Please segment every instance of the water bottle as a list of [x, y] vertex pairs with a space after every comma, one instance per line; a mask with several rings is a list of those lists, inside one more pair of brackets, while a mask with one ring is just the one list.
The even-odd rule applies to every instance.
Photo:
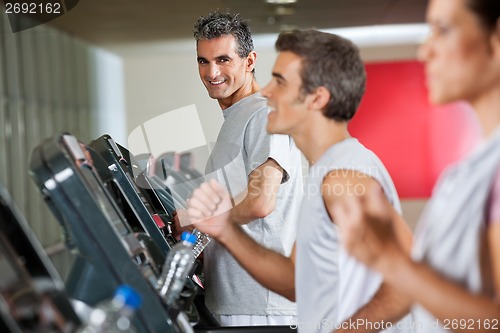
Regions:
[[80, 333], [111, 333], [128, 332], [135, 333], [136, 331], [132, 325], [131, 320], [135, 312], [140, 305], [141, 301], [140, 297], [136, 291], [129, 286], [123, 285], [117, 289], [113, 298], [96, 306], [90, 314], [88, 324], [77, 331]]
[[168, 306], [170, 305], [178, 299], [183, 288], [187, 280], [187, 276], [193, 265], [194, 261], [193, 247], [196, 241], [196, 236], [188, 232], [184, 232], [181, 237], [181, 242], [174, 245], [168, 253], [161, 275], [157, 282], [156, 288], [159, 294]]
[[193, 233], [197, 238], [197, 240], [194, 246], [193, 252], [194, 254], [194, 258], [196, 259], [210, 242], [211, 241], [211, 237], [207, 234], [205, 234], [196, 229], [194, 229]]

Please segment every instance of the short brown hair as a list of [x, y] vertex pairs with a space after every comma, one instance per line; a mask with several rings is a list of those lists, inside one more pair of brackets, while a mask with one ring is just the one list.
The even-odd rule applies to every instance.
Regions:
[[353, 117], [365, 92], [366, 76], [364, 65], [360, 57], [358, 48], [350, 41], [339, 36], [314, 30], [297, 30], [290, 32], [281, 33], [275, 45], [278, 52], [285, 51], [291, 52], [302, 58], [302, 69], [300, 75], [302, 82], [302, 94], [311, 93], [320, 86], [325, 87], [330, 93], [331, 97], [324, 111], [326, 117], [340, 121], [348, 121]]

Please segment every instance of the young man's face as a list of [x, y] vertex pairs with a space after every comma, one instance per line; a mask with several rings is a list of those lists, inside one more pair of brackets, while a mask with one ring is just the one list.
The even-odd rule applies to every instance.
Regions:
[[247, 58], [240, 58], [237, 52], [237, 44], [235, 38], [231, 35], [228, 35], [209, 40], [199, 40], [197, 46], [197, 58], [200, 77], [207, 90], [210, 97], [218, 100], [221, 105], [228, 107], [238, 100], [237, 95], [251, 79], [254, 65], [253, 51]]
[[272, 78], [268, 85], [262, 91], [262, 95], [268, 99], [268, 104], [271, 110], [268, 116], [267, 131], [273, 134], [288, 134], [293, 135], [295, 132], [300, 131], [300, 126], [304, 123], [307, 113], [306, 100], [306, 96], [301, 95], [301, 91], [302, 81], [300, 76], [300, 72], [302, 68], [302, 61], [300, 57], [291, 52], [280, 52], [275, 62], [272, 72]]

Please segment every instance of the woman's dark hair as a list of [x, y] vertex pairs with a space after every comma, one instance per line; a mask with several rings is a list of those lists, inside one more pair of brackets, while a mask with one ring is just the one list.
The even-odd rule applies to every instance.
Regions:
[[487, 30], [492, 31], [497, 27], [498, 22], [500, 18], [500, 0], [465, 0], [465, 3], [468, 8], [477, 15], [480, 21], [484, 26]]

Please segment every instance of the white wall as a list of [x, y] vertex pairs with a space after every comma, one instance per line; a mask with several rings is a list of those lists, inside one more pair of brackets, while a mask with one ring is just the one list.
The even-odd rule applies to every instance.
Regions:
[[[154, 54], [141, 57], [132, 57], [124, 58], [125, 88], [126, 95], [128, 134], [132, 133], [134, 129], [155, 118], [160, 117], [169, 112], [192, 105], [196, 107], [199, 122], [196, 118], [191, 117], [183, 119], [176, 117], [169, 122], [167, 118], [161, 125], [165, 132], [176, 133], [177, 140], [168, 144], [169, 150], [183, 151], [186, 146], [186, 141], [190, 141], [194, 137], [204, 136], [207, 142], [214, 142], [223, 119], [217, 103], [209, 98], [204, 87], [198, 77], [195, 52], [193, 51], [185, 54]], [[201, 125], [203, 133], [198, 133]], [[200, 141], [196, 139], [195, 144]]]
[[94, 67], [90, 69], [92, 73], [91, 75], [94, 79], [92, 87], [95, 100], [95, 108], [92, 121], [91, 135], [93, 139], [105, 134], [109, 134], [112, 138], [118, 142], [123, 142], [127, 137], [127, 115], [125, 105], [125, 96], [124, 75], [123, 62], [122, 58], [108, 51], [97, 48], [92, 48], [90, 53], [93, 59]]

